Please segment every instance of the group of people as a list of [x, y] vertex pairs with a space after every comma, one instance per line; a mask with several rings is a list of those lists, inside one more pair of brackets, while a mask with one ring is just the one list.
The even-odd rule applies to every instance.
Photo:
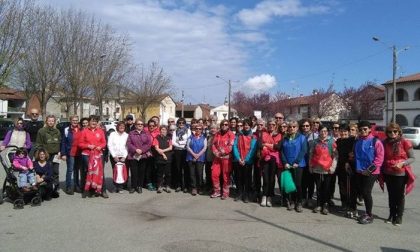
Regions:
[[[231, 196], [237, 201], [249, 202], [254, 201], [264, 207], [272, 207], [276, 181], [281, 189], [282, 204], [290, 211], [302, 212], [304, 206], [311, 208], [314, 213], [328, 214], [331, 207], [337, 178], [342, 210], [349, 218], [356, 218], [362, 224], [373, 223], [373, 209], [372, 188], [377, 180], [383, 189], [385, 183], [389, 197], [390, 215], [386, 222], [401, 226], [404, 209], [405, 195], [412, 190], [415, 177], [410, 166], [414, 161], [413, 147], [410, 142], [404, 139], [399, 125], [391, 122], [386, 129], [387, 138], [383, 141], [372, 135], [369, 121], [362, 121], [357, 124], [344, 124], [334, 123], [331, 130], [318, 119], [286, 120], [280, 112], [267, 121], [254, 117], [242, 119], [234, 118], [226, 119], [217, 124], [217, 118], [192, 120], [189, 126], [184, 118], [175, 119], [170, 118], [167, 125], [159, 125], [160, 118], [156, 116], [145, 122], [130, 115], [116, 125], [116, 130], [107, 132], [102, 128], [98, 117], [93, 115], [87, 118], [70, 117], [70, 125], [61, 133], [55, 127], [56, 117], [47, 115], [44, 127], [37, 122], [38, 110], [31, 110], [33, 120], [25, 124], [22, 119], [17, 119], [15, 128], [8, 132], [0, 148], [12, 145], [20, 147], [12, 163], [19, 172], [21, 190], [32, 190], [42, 183], [48, 185], [43, 199], [59, 196], [58, 169], [60, 160], [67, 163], [65, 193], [72, 195], [76, 192], [81, 193], [83, 198], [95, 195], [107, 198], [104, 170], [105, 162], [110, 161], [115, 173], [117, 168], [124, 175], [114, 182], [113, 192], [122, 193], [125, 189], [131, 193], [142, 193], [143, 188], [159, 193], [171, 191], [189, 193], [194, 196], [198, 194], [209, 194], [211, 198], [227, 199]], [[357, 210], [360, 198], [365, 204], [365, 214], [359, 216]], [[34, 150], [34, 159], [26, 157]], [[316, 204], [312, 203], [316, 192]], [[30, 175], [31, 170], [35, 171], [34, 175]], [[283, 189], [292, 186], [292, 190]]]

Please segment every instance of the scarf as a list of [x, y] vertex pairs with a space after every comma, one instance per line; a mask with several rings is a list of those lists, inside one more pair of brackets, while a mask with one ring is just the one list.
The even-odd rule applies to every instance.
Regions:
[[186, 134], [187, 130], [188, 129], [184, 126], [183, 128], [177, 128], [176, 133], [176, 135], [179, 140], [183, 140], [182, 137]]
[[398, 138], [387, 138], [385, 141], [385, 143], [391, 143], [392, 145], [393, 156], [394, 155], [398, 155], [399, 153], [399, 145], [401, 141], [401, 137], [396, 137]]

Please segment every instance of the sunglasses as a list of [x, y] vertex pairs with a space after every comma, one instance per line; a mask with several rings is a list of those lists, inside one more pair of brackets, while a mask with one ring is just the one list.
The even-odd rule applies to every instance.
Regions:
[[275, 117], [275, 119], [284, 119], [284, 117]]
[[397, 130], [391, 130], [386, 132], [389, 134], [394, 133], [394, 134], [398, 134], [399, 131]]
[[338, 130], [340, 128], [338, 127], [333, 127], [334, 130]]
[[37, 113], [32, 113], [32, 115], [36, 116], [40, 115]]
[[224, 123], [224, 124], [221, 125], [223, 126], [229, 126], [229, 124], [228, 123]]
[[362, 127], [364, 128], [359, 128], [360, 131], [367, 131], [370, 129], [367, 127]]
[[243, 127], [243, 125], [241, 124], [237, 124], [237, 127]]
[[297, 128], [297, 126], [288, 126], [288, 128]]
[[202, 128], [194, 128], [197, 130], [202, 130]]
[[168, 121], [168, 123], [174, 123], [174, 121]]
[[302, 127], [306, 127], [304, 128], [309, 127], [311, 126], [307, 124], [306, 124], [302, 125]]
[[177, 123], [180, 125], [184, 125], [186, 123], [182, 122]]

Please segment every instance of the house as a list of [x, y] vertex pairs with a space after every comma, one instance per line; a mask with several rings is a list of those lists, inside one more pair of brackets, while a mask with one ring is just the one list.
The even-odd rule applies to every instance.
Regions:
[[24, 115], [26, 104], [26, 100], [24, 95], [22, 91], [20, 91], [10, 88], [6, 87], [2, 87], [1, 89], [0, 87], [0, 117], [5, 118], [14, 118], [23, 117]]
[[[153, 116], [159, 116], [160, 120], [160, 124], [166, 124], [168, 119], [172, 117], [173, 118], [175, 117], [176, 105], [174, 101], [170, 95], [165, 94], [158, 97], [154, 103], [147, 107], [144, 117], [146, 122]], [[122, 110], [123, 118], [124, 118], [129, 114], [133, 115], [136, 118], [141, 118], [141, 109], [139, 105], [134, 101], [123, 102]]]
[[279, 100], [276, 105], [279, 108], [278, 111], [283, 113], [289, 120], [299, 120], [305, 118], [319, 117], [321, 120], [332, 121], [337, 121], [341, 112], [345, 109], [345, 104], [342, 98], [335, 93], [321, 94], [317, 93], [315, 89], [313, 94], [308, 96], [304, 96], [302, 95], [298, 97]]
[[[219, 123], [224, 119], [228, 119], [228, 104], [225, 102], [224, 104], [211, 109], [210, 110], [210, 115], [213, 115], [217, 117], [217, 123]], [[233, 108], [231, 108], [231, 117], [237, 117], [237, 110], [236, 110]]]
[[[177, 103], [176, 108], [176, 112], [175, 116], [178, 118], [183, 117], [189, 122], [193, 119], [208, 118], [210, 114], [211, 107], [207, 104], [202, 104], [192, 105], [190, 104], [184, 105], [181, 103]], [[182, 117], [182, 112], [184, 113]]]
[[[401, 126], [411, 126], [420, 127], [420, 73], [410, 75], [401, 77], [396, 80], [396, 122]], [[385, 88], [385, 100], [386, 108], [384, 112], [385, 121], [389, 123], [392, 119], [393, 88], [393, 84], [392, 80], [382, 84]]]

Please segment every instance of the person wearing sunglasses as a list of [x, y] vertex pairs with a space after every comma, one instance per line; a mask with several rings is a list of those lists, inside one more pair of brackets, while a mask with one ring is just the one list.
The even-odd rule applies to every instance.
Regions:
[[[384, 148], [381, 141], [372, 135], [371, 130], [371, 125], [369, 121], [362, 121], [358, 124], [359, 130], [359, 137], [355, 144], [354, 150], [355, 166], [356, 170], [355, 179], [359, 191], [363, 197], [365, 203], [366, 213], [359, 218], [358, 220], [360, 224], [369, 224], [373, 222], [373, 218], [372, 209], [373, 205], [372, 192], [372, 188], [380, 173], [380, 168], [383, 162], [384, 156]], [[355, 207], [356, 197], [352, 196], [352, 207]]]
[[[229, 121], [225, 119], [220, 122], [220, 131], [216, 133], [213, 140], [212, 149], [214, 155], [214, 159], [212, 165], [212, 171], [213, 193], [210, 198], [214, 198], [221, 197], [222, 201], [229, 197], [229, 193], [231, 166], [231, 162], [232, 150], [235, 138], [235, 136], [229, 129]], [[220, 183], [220, 174], [223, 177], [222, 182], [222, 186]]]
[[138, 193], [142, 193], [142, 187], [145, 176], [146, 167], [147, 163], [147, 159], [152, 155], [151, 151], [152, 141], [152, 137], [149, 132], [145, 130], [143, 121], [141, 119], [137, 119], [134, 124], [135, 126], [135, 130], [130, 131], [127, 141], [127, 147], [128, 153], [127, 158], [130, 170], [131, 176], [131, 187], [129, 191], [131, 193], [137, 192]]
[[186, 144], [187, 154], [186, 159], [188, 164], [189, 170], [190, 179], [191, 195], [195, 196], [202, 193], [203, 179], [203, 171], [205, 160], [205, 154], [207, 147], [207, 140], [203, 133], [203, 126], [197, 125], [195, 128], [195, 132], [189, 137]]
[[399, 125], [395, 123], [390, 123], [386, 129], [387, 138], [384, 141], [384, 148], [385, 152], [384, 159], [384, 165], [382, 166], [383, 176], [387, 187], [388, 195], [388, 203], [390, 213], [388, 219], [384, 222], [391, 223], [397, 226], [401, 225], [404, 211], [405, 199], [405, 194], [410, 193], [414, 186], [415, 177], [410, 165], [415, 161], [413, 149], [411, 142], [403, 138], [401, 129]]
[[283, 168], [278, 151], [274, 149], [274, 145], [278, 144], [282, 140], [282, 135], [276, 131], [277, 126], [275, 119], [272, 118], [267, 121], [267, 129], [262, 135], [262, 142], [261, 157], [259, 161], [261, 168], [263, 176], [263, 184], [262, 197], [261, 201], [260, 206], [265, 207], [265, 206], [270, 207], [272, 206], [272, 199], [275, 195], [274, 193], [275, 183], [275, 179], [276, 175], [279, 177], [280, 172]]
[[[24, 127], [25, 131], [29, 133], [30, 139], [32, 143], [32, 146], [34, 146], [36, 141], [37, 134], [40, 129], [43, 128], [44, 125], [42, 120], [39, 120], [39, 116], [40, 114], [38, 109], [34, 108], [32, 109], [31, 109], [29, 114], [30, 120], [25, 123], [24, 122]], [[32, 154], [34, 153], [30, 153], [30, 156], [34, 155]]]
[[189, 174], [187, 166], [186, 157], [187, 153], [186, 146], [187, 140], [190, 136], [191, 132], [186, 125], [186, 120], [183, 118], [179, 118], [177, 121], [177, 127], [176, 131], [172, 134], [172, 141], [174, 152], [173, 156], [174, 160], [173, 173], [173, 177], [172, 175], [174, 187], [176, 192], [183, 190], [184, 194], [188, 192], [189, 180]]
[[242, 123], [244, 125], [242, 130], [238, 131], [236, 135], [233, 147], [233, 157], [236, 179], [237, 193], [234, 201], [242, 200], [245, 204], [249, 202], [249, 194], [251, 193], [252, 179], [252, 165], [254, 161], [254, 157], [256, 148], [256, 139], [253, 134], [251, 128], [252, 123], [249, 119], [245, 119]]
[[[313, 208], [313, 199], [315, 188], [315, 183], [314, 176], [307, 167], [303, 170], [302, 179], [302, 188], [303, 206]], [[303, 119], [299, 121], [300, 133], [306, 137], [308, 144], [308, 151], [312, 147], [313, 143], [318, 137], [318, 132], [313, 132], [311, 126], [311, 119]], [[309, 151], [305, 156], [307, 164], [309, 160]]]
[[288, 130], [282, 141], [274, 148], [281, 151], [281, 157], [284, 169], [286, 170], [290, 170], [292, 175], [293, 181], [296, 187], [296, 192], [291, 193], [286, 196], [286, 206], [289, 211], [293, 210], [293, 203], [295, 211], [299, 213], [302, 212], [302, 176], [304, 168], [307, 166], [305, 156], [308, 150], [307, 138], [298, 131], [298, 122], [294, 120], [289, 122], [288, 126]]
[[212, 174], [211, 167], [214, 159], [214, 155], [212, 149], [213, 141], [215, 136], [218, 131], [218, 125], [216, 124], [211, 124], [209, 127], [209, 132], [207, 135], [207, 147], [206, 154], [205, 175], [205, 184], [206, 192], [210, 194], [212, 190], [213, 186], [212, 179]]

